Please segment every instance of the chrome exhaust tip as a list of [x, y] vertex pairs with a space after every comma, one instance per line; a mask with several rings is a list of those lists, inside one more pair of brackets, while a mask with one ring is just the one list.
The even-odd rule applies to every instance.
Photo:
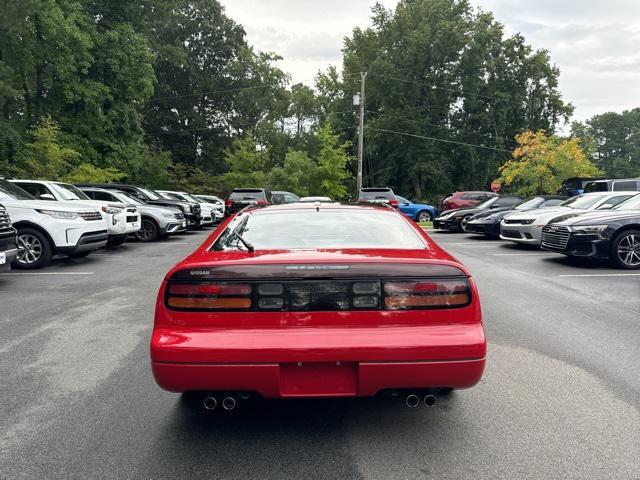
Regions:
[[235, 409], [236, 407], [236, 401], [234, 397], [225, 397], [222, 402], [222, 405], [225, 410], [230, 411]]
[[429, 394], [424, 397], [424, 405], [430, 408], [435, 406], [437, 402], [437, 398], [436, 395], [430, 394]]
[[218, 403], [216, 398], [212, 396], [206, 396], [203, 401], [203, 406], [205, 409], [210, 411], [213, 410], [217, 407], [217, 403]]
[[410, 408], [415, 408], [419, 405], [420, 401], [419, 397], [415, 394], [411, 394], [406, 397], [405, 402], [406, 406]]

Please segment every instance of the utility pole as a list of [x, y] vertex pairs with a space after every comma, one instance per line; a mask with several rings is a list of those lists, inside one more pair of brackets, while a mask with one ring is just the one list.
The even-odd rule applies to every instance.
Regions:
[[358, 150], [357, 186], [357, 195], [358, 195], [363, 185], [363, 161], [364, 139], [364, 126], [365, 104], [365, 87], [367, 72], [361, 72], [361, 87], [359, 99], [359, 127]]

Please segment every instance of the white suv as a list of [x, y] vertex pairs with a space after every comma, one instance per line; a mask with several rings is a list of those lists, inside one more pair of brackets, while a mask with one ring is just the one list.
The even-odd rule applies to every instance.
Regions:
[[78, 205], [99, 209], [107, 215], [108, 231], [108, 247], [116, 247], [124, 243], [128, 235], [137, 233], [141, 227], [141, 217], [136, 206], [127, 206], [122, 203], [91, 199], [86, 194], [76, 187], [67, 183], [36, 180], [10, 180], [16, 184], [36, 198], [41, 200], [52, 201], [73, 202]]
[[50, 263], [54, 255], [63, 254], [75, 258], [86, 256], [93, 251], [106, 245], [107, 241], [107, 216], [97, 209], [67, 202], [56, 203], [38, 200], [14, 184], [0, 178], [0, 201], [10, 215], [14, 227], [17, 231], [19, 255], [13, 263], [13, 268], [29, 269], [42, 268]]
[[157, 190], [158, 193], [168, 199], [175, 199], [200, 204], [202, 217], [201, 224], [203, 226], [209, 226], [220, 221], [222, 217], [219, 213], [216, 206], [210, 204], [187, 193], [188, 192], [175, 191]]

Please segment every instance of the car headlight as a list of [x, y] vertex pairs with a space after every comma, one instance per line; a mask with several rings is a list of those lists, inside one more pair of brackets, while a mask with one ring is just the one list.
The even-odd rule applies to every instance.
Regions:
[[189, 204], [185, 204], [187, 205], [184, 205], [185, 212], [190, 213], [192, 212], [192, 206]]
[[59, 211], [53, 210], [36, 210], [40, 213], [59, 219], [66, 219], [70, 220], [78, 218], [78, 213], [74, 212]]
[[103, 206], [101, 209], [104, 213], [106, 213], [110, 215], [115, 215], [120, 213], [124, 210], [122, 208], [114, 207]]
[[162, 213], [162, 216], [169, 219], [175, 219], [175, 214], [173, 213]]
[[607, 225], [587, 225], [583, 226], [574, 226], [570, 227], [571, 232], [577, 235], [598, 235], [603, 237], [603, 232], [607, 229]]

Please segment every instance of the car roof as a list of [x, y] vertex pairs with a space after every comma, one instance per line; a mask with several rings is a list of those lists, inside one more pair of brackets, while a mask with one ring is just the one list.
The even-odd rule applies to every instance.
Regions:
[[262, 192], [266, 190], [267, 189], [259, 188], [236, 188], [231, 191], [233, 192]]
[[388, 187], [364, 187], [366, 188], [361, 188], [361, 190], [359, 191], [366, 192], [388, 192], [392, 191], [392, 189]]

